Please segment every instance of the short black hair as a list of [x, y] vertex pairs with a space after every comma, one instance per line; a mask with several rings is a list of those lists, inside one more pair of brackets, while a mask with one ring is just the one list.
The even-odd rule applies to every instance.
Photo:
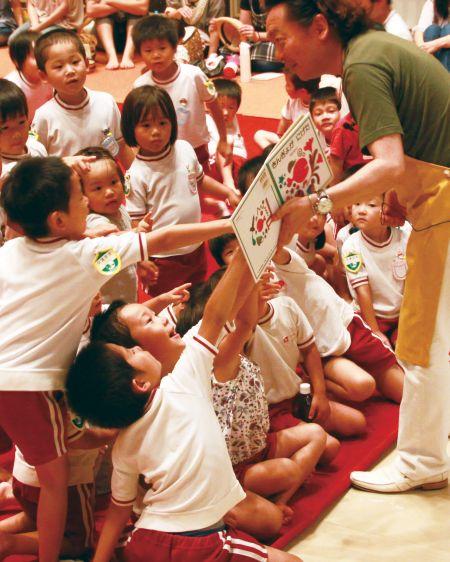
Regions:
[[226, 96], [236, 100], [238, 102], [238, 106], [240, 106], [242, 97], [242, 90], [240, 85], [236, 82], [232, 80], [224, 78], [218, 78], [213, 81], [217, 92], [218, 96]]
[[136, 372], [122, 356], [112, 349], [104, 342], [95, 341], [90, 343], [80, 351], [68, 373], [66, 384], [67, 399], [70, 407], [77, 415], [98, 427], [118, 429], [127, 427], [139, 419], [144, 413], [148, 399], [148, 395], [144, 393], [134, 393], [132, 386], [132, 382], [135, 377]]
[[126, 97], [123, 104], [121, 122], [121, 130], [126, 143], [132, 147], [136, 147], [137, 143], [135, 135], [135, 128], [139, 122], [145, 118], [148, 114], [155, 115], [159, 110], [162, 115], [170, 120], [172, 129], [169, 142], [172, 146], [177, 139], [178, 133], [178, 129], [176, 113], [173, 103], [168, 93], [164, 90], [156, 86], [147, 85], [133, 89]]
[[238, 188], [242, 195], [246, 193], [259, 171], [263, 165], [267, 156], [263, 154], [248, 160], [243, 164], [239, 170], [238, 175]]
[[[75, 154], [75, 156], [95, 156], [97, 161], [102, 160], [107, 160], [112, 161], [115, 165], [118, 175], [121, 181], [123, 188], [125, 181], [123, 172], [117, 161], [108, 150], [100, 146], [90, 146], [82, 149]], [[81, 175], [80, 177], [81, 182], [83, 186], [83, 179]]]
[[68, 212], [71, 190], [71, 180], [72, 170], [58, 157], [36, 157], [24, 160], [17, 164], [6, 178], [0, 196], [0, 205], [4, 208], [8, 218], [11, 222], [20, 226], [26, 235], [33, 238], [47, 236], [49, 232], [47, 221], [50, 214], [55, 211]]
[[111, 304], [105, 311], [99, 314], [94, 317], [91, 332], [91, 341], [102, 341], [108, 343], [112, 343], [126, 347], [132, 347], [138, 344], [133, 338], [127, 326], [119, 320], [119, 315], [121, 310], [127, 303], [122, 300], [114, 300]]
[[236, 240], [236, 235], [233, 233], [225, 233], [225, 234], [209, 240], [209, 249], [213, 257], [219, 266], [222, 267], [226, 265], [222, 257], [225, 247], [232, 241]]
[[25, 95], [19, 86], [8, 80], [4, 79], [0, 79], [0, 120], [4, 121], [10, 118], [14, 118], [23, 115], [28, 117], [28, 104]]
[[9, 43], [9, 55], [12, 61], [18, 70], [21, 71], [28, 56], [34, 52], [34, 44], [38, 39], [40, 34], [38, 32], [30, 31], [24, 31], [13, 37]]
[[67, 43], [72, 43], [83, 58], [86, 59], [86, 52], [79, 36], [76, 32], [66, 29], [57, 28], [53, 30], [42, 33], [37, 40], [35, 44], [35, 55], [37, 66], [41, 71], [45, 72], [45, 65], [47, 61], [47, 54], [49, 48], [56, 44]]
[[284, 73], [289, 77], [293, 84], [296, 90], [305, 89], [308, 93], [312, 94], [319, 88], [320, 80], [321, 82], [321, 77], [316, 78], [304, 81], [305, 80], [301, 80], [299, 76], [292, 72], [285, 66]]
[[339, 98], [336, 88], [332, 87], [324, 87], [318, 89], [312, 94], [309, 107], [309, 110], [312, 111], [317, 103], [330, 102], [336, 104], [339, 110], [341, 109], [341, 101]]
[[135, 48], [138, 53], [140, 53], [141, 46], [144, 41], [156, 39], [159, 40], [166, 40], [174, 48], [176, 48], [179, 40], [178, 24], [173, 20], [159, 14], [154, 14], [141, 18], [134, 26], [132, 32], [132, 37]]

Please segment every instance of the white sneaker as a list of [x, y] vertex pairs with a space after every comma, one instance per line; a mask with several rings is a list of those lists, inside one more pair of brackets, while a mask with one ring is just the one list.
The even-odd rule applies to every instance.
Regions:
[[433, 476], [417, 480], [413, 480], [399, 471], [398, 469], [392, 466], [376, 469], [372, 471], [355, 471], [350, 474], [350, 479], [354, 487], [364, 490], [385, 493], [398, 493], [416, 489], [431, 490], [440, 489], [448, 486], [448, 472], [443, 472]]

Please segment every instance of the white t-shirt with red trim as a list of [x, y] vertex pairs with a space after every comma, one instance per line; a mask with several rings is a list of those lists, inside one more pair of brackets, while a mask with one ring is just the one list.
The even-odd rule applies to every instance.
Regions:
[[144, 508], [135, 527], [175, 533], [201, 529], [215, 524], [233, 507], [246, 497], [234, 474], [223, 435], [213, 408], [211, 390], [211, 378], [216, 347], [200, 336], [195, 336], [185, 339], [186, 347], [171, 373], [162, 378], [143, 417], [133, 424], [120, 432], [113, 449], [112, 501], [117, 505], [132, 505], [138, 493], [138, 478], [141, 473], [150, 486], [143, 499]]
[[342, 355], [350, 346], [351, 338], [347, 328], [353, 318], [354, 312], [352, 306], [342, 299], [327, 282], [308, 267], [305, 261], [292, 250], [288, 250], [290, 254], [290, 262], [285, 265], [276, 265], [275, 270], [278, 277], [284, 281], [286, 294], [294, 299], [306, 316], [313, 329], [317, 346], [321, 356]]
[[21, 161], [27, 158], [34, 157], [44, 157], [48, 156], [47, 152], [43, 144], [38, 141], [33, 135], [30, 135], [27, 140], [26, 145], [26, 153], [19, 155], [11, 155], [4, 153], [0, 153], [1, 163], [2, 161], [1, 177], [3, 177], [11, 171], [14, 166]]
[[309, 105], [305, 106], [302, 102], [300, 98], [289, 98], [286, 102], [281, 111], [281, 116], [285, 119], [294, 122], [299, 118], [309, 113]]
[[30, 121], [32, 121], [37, 109], [53, 97], [53, 88], [46, 82], [41, 82], [36, 85], [28, 82], [21, 72], [16, 69], [4, 77], [6, 79], [14, 83], [21, 88], [26, 97], [28, 108], [28, 116]]
[[406, 248], [409, 237], [409, 233], [402, 229], [390, 228], [389, 239], [380, 243], [371, 239], [361, 231], [352, 234], [344, 243], [342, 249], [342, 259], [350, 292], [353, 299], [355, 309], [359, 312], [356, 289], [363, 285], [369, 285], [371, 293], [374, 312], [377, 317], [389, 319], [395, 319], [399, 316], [407, 271], [406, 254]]
[[138, 78], [133, 84], [134, 88], [146, 85], [157, 86], [167, 91], [171, 98], [177, 114], [178, 130], [178, 138], [187, 141], [195, 148], [207, 144], [209, 140], [209, 135], [206, 123], [206, 113], [204, 104], [214, 101], [217, 95], [214, 85], [198, 67], [188, 64], [181, 64], [174, 75], [166, 81], [162, 81], [153, 76], [152, 71], [148, 71]]
[[0, 334], [0, 390], [19, 391], [64, 390], [66, 373], [74, 359], [85, 325], [92, 299], [105, 283], [124, 268], [137, 262], [148, 258], [145, 234], [130, 233], [75, 241], [58, 238], [46, 238], [35, 240], [25, 237], [15, 238], [0, 248]]
[[[203, 178], [203, 170], [191, 145], [187, 141], [177, 140], [173, 146], [169, 145], [163, 153], [157, 156], [147, 157], [138, 154], [132, 164], [125, 177], [126, 195], [126, 206], [131, 218], [136, 219], [142, 218], [146, 213], [151, 212], [153, 221], [153, 231], [165, 226], [178, 224], [197, 223], [201, 222], [201, 211], [197, 185]], [[196, 250], [201, 244], [195, 244], [180, 248], [175, 251], [154, 255], [157, 257], [188, 254]]]
[[296, 368], [304, 359], [301, 350], [315, 342], [313, 330], [305, 315], [293, 299], [287, 296], [279, 296], [268, 303], [269, 309], [266, 315], [260, 319], [253, 335], [246, 348], [247, 354], [261, 369], [267, 399], [269, 403], [277, 403], [294, 396], [298, 391], [301, 380], [296, 373]]
[[118, 107], [113, 97], [109, 93], [87, 89], [87, 97], [78, 105], [70, 105], [62, 101], [57, 94], [36, 111], [32, 126], [32, 130], [38, 135], [38, 139], [45, 147], [50, 156], [72, 156], [82, 149], [91, 146], [102, 146], [110, 151], [112, 155], [116, 156], [119, 149], [118, 143], [122, 138], [120, 123], [121, 118]]

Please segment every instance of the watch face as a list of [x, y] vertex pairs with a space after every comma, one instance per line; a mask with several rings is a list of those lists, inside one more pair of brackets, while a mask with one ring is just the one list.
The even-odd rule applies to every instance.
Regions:
[[321, 197], [317, 202], [317, 209], [320, 214], [325, 214], [329, 213], [332, 209], [333, 208], [333, 204], [330, 198], [326, 196], [327, 197]]

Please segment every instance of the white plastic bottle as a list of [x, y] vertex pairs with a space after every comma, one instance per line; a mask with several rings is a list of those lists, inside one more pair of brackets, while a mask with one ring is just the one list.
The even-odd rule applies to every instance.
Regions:
[[240, 42], [240, 76], [241, 82], [250, 82], [251, 78], [251, 71], [250, 48], [250, 44], [246, 42]]

